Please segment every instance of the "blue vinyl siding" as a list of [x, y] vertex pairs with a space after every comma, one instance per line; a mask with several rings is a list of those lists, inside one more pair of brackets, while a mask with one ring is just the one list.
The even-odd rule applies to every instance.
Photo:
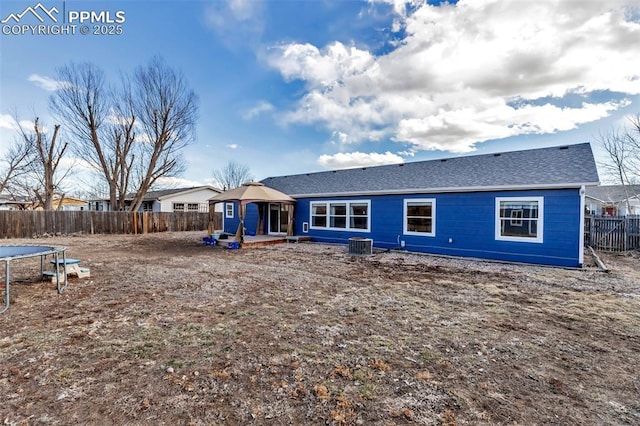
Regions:
[[[310, 228], [306, 234], [312, 237], [314, 241], [346, 244], [351, 236], [372, 238], [376, 248], [404, 249], [411, 251], [449, 255], [575, 267], [580, 265], [580, 197], [578, 188], [557, 190], [541, 190], [403, 195], [390, 195], [344, 198], [350, 200], [370, 200], [370, 231], [364, 232], [326, 230]], [[543, 197], [544, 207], [544, 224], [543, 239], [542, 243], [505, 241], [496, 240], [496, 197]], [[435, 236], [403, 235], [403, 217], [404, 200], [412, 198], [435, 198], [436, 205]], [[337, 197], [327, 198], [302, 198], [297, 200], [295, 218], [295, 234], [302, 235], [302, 222], [310, 222], [310, 201], [341, 200]]]
[[[246, 204], [245, 227], [247, 235], [248, 234], [257, 232], [258, 220], [258, 207], [256, 203]], [[239, 207], [238, 203], [234, 203], [234, 214], [233, 218], [228, 218], [223, 214], [223, 227], [225, 232], [232, 233], [236, 233], [239, 223]]]

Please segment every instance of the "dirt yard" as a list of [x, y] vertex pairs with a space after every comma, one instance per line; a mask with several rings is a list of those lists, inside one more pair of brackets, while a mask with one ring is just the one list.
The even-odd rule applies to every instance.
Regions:
[[39, 282], [39, 259], [12, 261], [12, 297], [10, 309], [0, 316], [0, 422], [10, 425], [128, 424], [165, 425], [268, 424], [457, 425], [478, 424], [640, 424], [640, 260], [637, 255], [601, 255], [611, 273], [592, 268], [573, 270], [493, 263], [388, 252], [365, 258], [350, 258], [343, 247], [304, 243], [234, 251], [201, 245], [202, 233], [171, 233], [142, 236], [83, 236], [28, 240], [4, 240], [4, 244], [59, 244], [68, 246], [68, 255], [91, 269], [91, 279], [72, 279], [65, 293], [58, 295], [53, 284]]

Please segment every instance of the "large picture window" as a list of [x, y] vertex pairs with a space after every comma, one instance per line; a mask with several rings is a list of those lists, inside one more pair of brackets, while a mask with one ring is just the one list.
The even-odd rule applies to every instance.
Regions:
[[311, 229], [353, 230], [354, 231], [369, 231], [370, 227], [370, 200], [344, 201], [336, 201], [311, 202], [310, 223]]
[[404, 204], [404, 234], [426, 236], [435, 236], [435, 223], [436, 199], [405, 199]]
[[496, 240], [528, 242], [543, 242], [543, 197], [524, 197], [520, 198], [510, 197], [498, 197], [496, 200]]

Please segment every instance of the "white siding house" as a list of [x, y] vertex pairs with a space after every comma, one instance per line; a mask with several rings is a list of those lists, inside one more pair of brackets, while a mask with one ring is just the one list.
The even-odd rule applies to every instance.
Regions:
[[586, 193], [585, 202], [590, 214], [609, 216], [615, 216], [640, 215], [640, 185], [628, 185], [624, 187], [621, 185], [604, 185], [600, 186], [590, 187], [586, 189]]
[[[172, 212], [183, 211], [208, 212], [209, 206], [208, 200], [219, 193], [220, 191], [211, 186], [205, 186], [149, 191], [145, 196], [139, 211]], [[102, 199], [89, 201], [90, 210], [107, 211], [111, 210], [109, 200]], [[133, 199], [134, 194], [127, 195], [127, 205], [129, 205]], [[215, 210], [222, 212], [222, 206], [218, 206]]]
[[209, 206], [208, 199], [221, 192], [210, 186], [204, 186], [188, 189], [184, 189], [179, 192], [168, 193], [157, 196], [153, 201], [153, 206], [152, 211], [170, 212], [183, 211], [209, 212]]

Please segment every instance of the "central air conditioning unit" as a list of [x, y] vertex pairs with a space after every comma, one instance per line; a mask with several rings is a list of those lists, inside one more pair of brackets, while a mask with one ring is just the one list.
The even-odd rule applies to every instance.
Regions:
[[352, 255], [361, 256], [365, 256], [372, 255], [373, 241], [372, 239], [366, 238], [355, 237], [353, 238], [349, 238], [348, 254]]

